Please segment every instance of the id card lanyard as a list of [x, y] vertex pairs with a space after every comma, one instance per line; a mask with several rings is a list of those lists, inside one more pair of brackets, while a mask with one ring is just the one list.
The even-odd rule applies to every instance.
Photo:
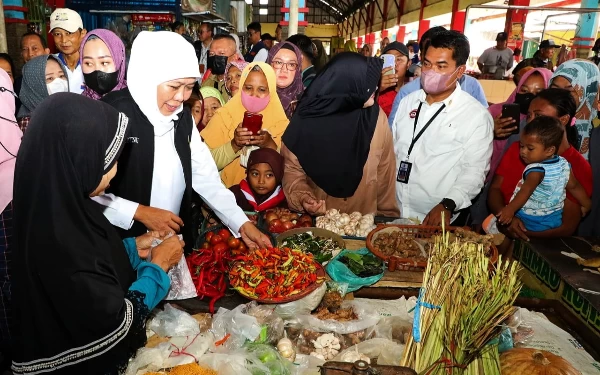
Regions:
[[431, 124], [443, 110], [446, 107], [445, 102], [429, 120], [416, 136], [415, 135], [416, 130], [421, 109], [423, 103], [421, 102], [417, 110], [414, 121], [413, 137], [411, 143], [409, 147], [405, 161], [401, 161], [400, 164], [397, 176], [397, 181], [403, 183], [408, 183], [412, 167], [412, 163], [410, 161], [410, 156], [414, 146], [416, 143]]

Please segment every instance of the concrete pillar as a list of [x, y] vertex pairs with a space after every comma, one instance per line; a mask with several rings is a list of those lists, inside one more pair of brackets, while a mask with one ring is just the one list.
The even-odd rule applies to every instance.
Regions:
[[298, 17], [299, 1], [297, 0], [290, 0], [289, 19], [289, 25], [288, 32], [289, 30], [289, 35], [294, 35], [298, 33]]
[[[575, 49], [577, 58], [588, 58], [590, 51], [593, 46], [597, 34], [598, 20], [598, 16], [596, 12], [589, 13], [581, 13], [578, 22], [576, 29], [576, 34], [573, 40], [573, 49]], [[598, 8], [599, 2], [598, 0], [581, 0], [581, 8]]]

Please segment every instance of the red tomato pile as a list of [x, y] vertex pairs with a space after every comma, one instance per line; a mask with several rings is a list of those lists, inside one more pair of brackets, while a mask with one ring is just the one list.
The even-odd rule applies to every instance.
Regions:
[[265, 220], [267, 224], [269, 232], [279, 234], [291, 229], [305, 227], [312, 227], [312, 219], [309, 215], [296, 213], [284, 208], [273, 208], [275, 209], [270, 209], [265, 212]]
[[217, 300], [224, 296], [227, 288], [226, 276], [229, 268], [229, 262], [236, 256], [245, 253], [247, 249], [244, 243], [240, 240], [232, 236], [228, 229], [222, 229], [218, 231], [208, 232], [205, 237], [205, 241], [200, 249], [195, 250], [186, 259], [193, 280], [199, 297], [203, 298], [205, 297], [210, 298], [209, 307], [209, 312], [214, 313], [214, 305]]

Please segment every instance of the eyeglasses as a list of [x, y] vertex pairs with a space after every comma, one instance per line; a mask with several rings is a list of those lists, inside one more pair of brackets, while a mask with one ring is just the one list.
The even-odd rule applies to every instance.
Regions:
[[298, 68], [299, 64], [295, 62], [291, 62], [285, 63], [283, 61], [279, 60], [273, 60], [271, 64], [274, 69], [281, 69], [284, 65], [288, 71], [294, 71]]

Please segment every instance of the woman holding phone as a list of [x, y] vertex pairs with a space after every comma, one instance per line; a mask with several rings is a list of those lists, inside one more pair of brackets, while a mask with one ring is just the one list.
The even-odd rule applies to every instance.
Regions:
[[222, 181], [228, 188], [238, 183], [246, 177], [245, 167], [251, 151], [260, 148], [271, 148], [277, 150], [281, 147], [281, 138], [289, 123], [277, 92], [276, 80], [274, 71], [267, 63], [256, 62], [250, 64], [244, 68], [240, 81], [240, 94], [235, 96], [218, 111], [200, 134], [209, 148], [220, 172]]

